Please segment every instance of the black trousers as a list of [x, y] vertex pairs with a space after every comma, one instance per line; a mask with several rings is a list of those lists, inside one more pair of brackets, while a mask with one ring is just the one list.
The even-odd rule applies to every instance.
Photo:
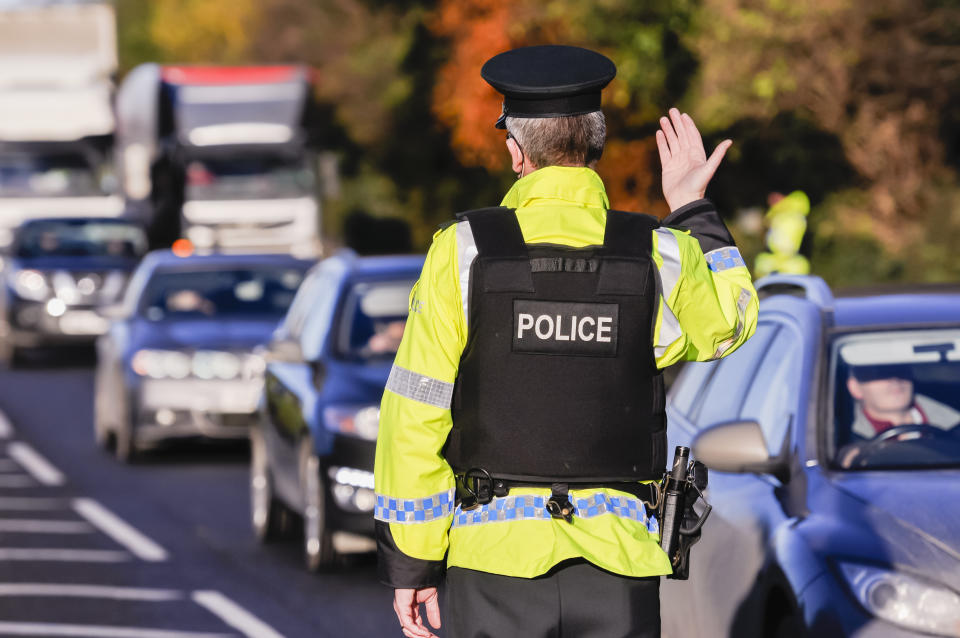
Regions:
[[641, 578], [625, 577], [605, 571], [585, 561], [579, 560], [561, 563], [545, 575], [531, 579], [517, 578], [452, 567], [447, 571], [443, 615], [444, 637], [454, 638], [660, 638], [660, 624], [659, 577]]

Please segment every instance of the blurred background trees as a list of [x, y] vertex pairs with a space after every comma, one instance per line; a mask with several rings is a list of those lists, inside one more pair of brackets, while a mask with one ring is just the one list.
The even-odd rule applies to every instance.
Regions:
[[340, 236], [347, 215], [402, 216], [412, 223], [414, 245], [426, 247], [437, 224], [461, 209], [496, 204], [512, 180], [500, 132], [491, 127], [500, 110], [500, 98], [480, 78], [479, 69], [488, 56], [514, 46], [549, 43], [577, 44], [603, 51], [618, 64], [618, 76], [604, 95], [610, 141], [598, 169], [606, 181], [613, 206], [664, 215], [653, 134], [658, 117], [674, 104], [695, 116], [710, 148], [727, 136], [736, 142], [710, 190], [751, 260], [763, 242], [762, 213], [771, 194], [803, 189], [813, 202], [807, 247], [814, 271], [836, 285], [892, 280], [939, 281], [959, 279], [960, 264], [953, 254], [960, 237], [960, 8], [954, 0], [593, 0], [396, 0], [390, 3], [353, 0], [117, 0], [121, 69], [146, 61], [225, 64], [303, 62], [316, 68], [318, 96], [324, 107], [326, 147], [338, 157], [341, 186], [326, 205], [324, 232]]

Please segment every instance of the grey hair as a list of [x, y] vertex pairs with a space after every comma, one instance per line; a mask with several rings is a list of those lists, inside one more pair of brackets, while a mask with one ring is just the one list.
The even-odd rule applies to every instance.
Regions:
[[505, 123], [508, 131], [517, 141], [526, 157], [539, 168], [550, 166], [592, 166], [600, 159], [604, 146], [606, 134], [605, 118], [601, 110], [580, 115], [546, 118], [525, 118], [508, 116]]

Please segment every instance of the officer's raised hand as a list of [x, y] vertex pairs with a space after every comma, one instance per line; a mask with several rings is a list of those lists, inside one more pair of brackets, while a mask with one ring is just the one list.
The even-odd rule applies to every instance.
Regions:
[[726, 152], [732, 144], [732, 140], [726, 140], [720, 143], [708, 159], [706, 155], [701, 135], [691, 117], [674, 108], [669, 110], [669, 117], [661, 117], [660, 122], [661, 130], [656, 131], [656, 138], [662, 169], [662, 185], [664, 196], [671, 210], [675, 211], [681, 207], [704, 197], [707, 186], [716, 171]]

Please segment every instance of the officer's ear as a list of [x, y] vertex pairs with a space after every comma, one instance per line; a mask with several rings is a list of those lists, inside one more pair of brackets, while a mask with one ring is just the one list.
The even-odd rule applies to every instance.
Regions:
[[851, 375], [847, 380], [847, 384], [848, 390], [853, 398], [858, 401], [863, 400], [863, 393], [859, 381], [855, 380], [857, 379]]
[[525, 162], [524, 159], [524, 155], [515, 139], [511, 136], [508, 136], [506, 140], [506, 145], [511, 157], [511, 167], [514, 173], [518, 174], [523, 171]]

